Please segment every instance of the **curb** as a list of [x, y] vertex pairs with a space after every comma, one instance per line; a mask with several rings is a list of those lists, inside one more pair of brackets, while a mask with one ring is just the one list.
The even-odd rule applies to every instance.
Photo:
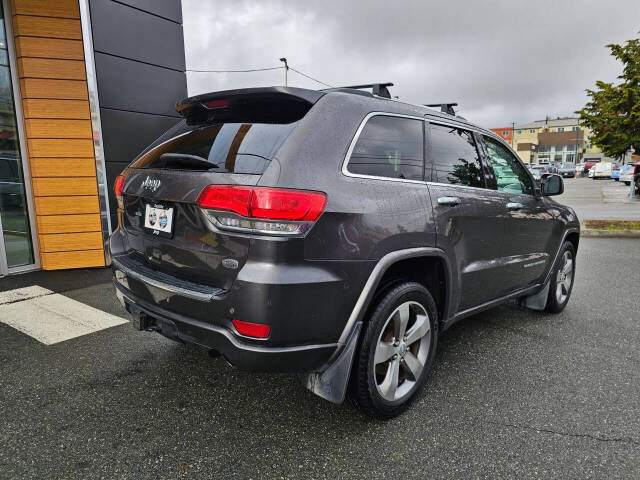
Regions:
[[640, 230], [603, 230], [585, 229], [581, 229], [580, 236], [585, 237], [616, 238], [640, 238]]
[[640, 230], [636, 229], [616, 230], [612, 230], [588, 228], [586, 227], [586, 223], [590, 221], [599, 222], [608, 222], [601, 220], [582, 220], [580, 223], [580, 236], [583, 237], [617, 238], [640, 238]]

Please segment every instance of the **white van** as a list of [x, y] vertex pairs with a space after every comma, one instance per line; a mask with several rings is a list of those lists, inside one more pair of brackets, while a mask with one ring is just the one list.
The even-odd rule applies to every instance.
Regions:
[[594, 180], [598, 178], [611, 178], [612, 168], [612, 162], [598, 162], [592, 169], [594, 170], [593, 177]]

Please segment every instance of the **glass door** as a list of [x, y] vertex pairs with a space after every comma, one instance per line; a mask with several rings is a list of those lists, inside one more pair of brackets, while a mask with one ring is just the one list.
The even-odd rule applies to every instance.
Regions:
[[25, 178], [18, 131], [8, 47], [3, 4], [0, 2], [0, 275], [6, 274], [13, 269], [34, 264], [34, 252], [29, 217], [28, 198], [26, 193]]

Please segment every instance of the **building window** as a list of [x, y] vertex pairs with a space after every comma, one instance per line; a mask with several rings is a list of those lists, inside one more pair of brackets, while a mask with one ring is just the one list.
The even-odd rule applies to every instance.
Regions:
[[530, 128], [529, 133], [534, 134], [536, 133], [536, 130], [535, 129], [531, 129]]
[[508, 136], [509, 134], [509, 132], [507, 131], [503, 131], [502, 134], [504, 136]]
[[568, 162], [575, 163], [575, 155], [574, 153], [570, 153], [565, 156], [565, 162]]
[[557, 130], [557, 132], [564, 132], [564, 127], [558, 127]]
[[522, 134], [522, 130], [518, 130], [515, 132], [519, 135]]
[[574, 144], [570, 144], [572, 145], [567, 145], [566, 148], [567, 151], [575, 151], [576, 149], [576, 145]]

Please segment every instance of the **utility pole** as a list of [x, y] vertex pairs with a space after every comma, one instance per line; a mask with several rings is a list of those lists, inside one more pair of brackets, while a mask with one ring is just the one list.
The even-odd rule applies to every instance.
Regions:
[[514, 144], [515, 128], [515, 122], [512, 122], [512, 130], [511, 141], [511, 145], [512, 149], [514, 148]]
[[284, 76], [285, 80], [285, 86], [288, 86], [288, 81], [287, 76], [289, 68], [288, 66], [287, 59], [284, 57], [283, 57], [279, 59], [279, 60], [284, 63], [285, 72]]
[[574, 163], [577, 164], [579, 159], [578, 147], [579, 143], [579, 137], [580, 129], [579, 120], [578, 118], [577, 125], [578, 125], [576, 131], [576, 139], [575, 143], [576, 149], [574, 159]]

